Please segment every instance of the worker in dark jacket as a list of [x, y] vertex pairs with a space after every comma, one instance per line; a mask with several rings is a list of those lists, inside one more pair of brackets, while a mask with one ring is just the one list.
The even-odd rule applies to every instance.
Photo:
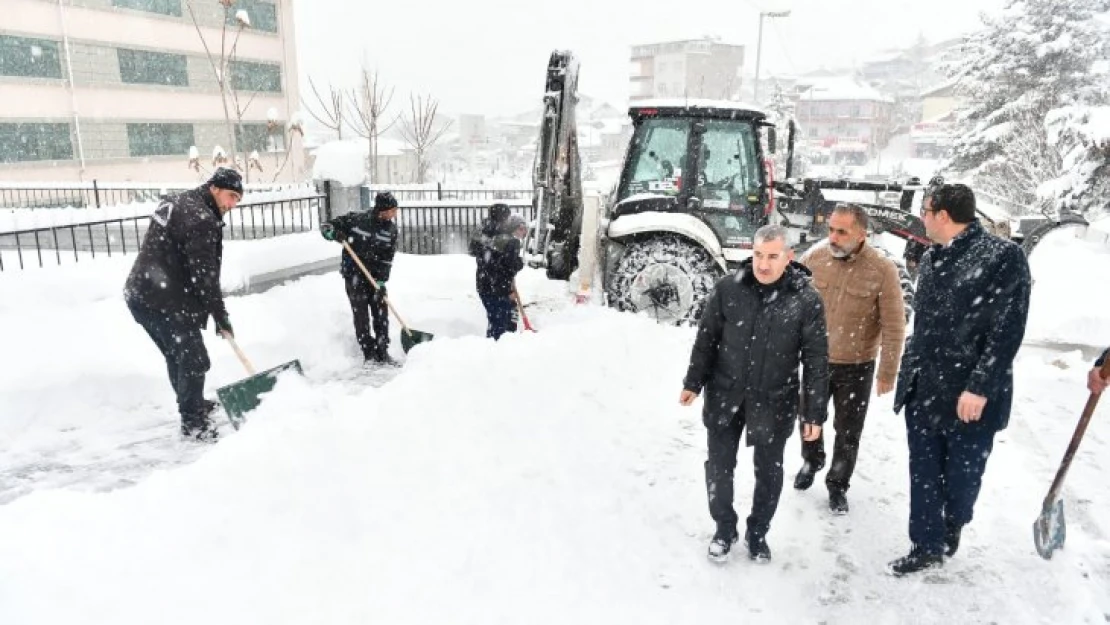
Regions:
[[165, 358], [171, 384], [176, 394], [182, 435], [204, 441], [214, 441], [219, 434], [208, 418], [217, 405], [203, 398], [205, 375], [211, 365], [200, 331], [212, 316], [218, 334], [234, 336], [220, 286], [223, 215], [235, 207], [243, 195], [242, 179], [235, 170], [220, 168], [207, 183], [195, 189], [166, 197], [153, 214], [141, 248], [125, 284], [125, 299], [134, 318], [146, 331]]
[[961, 184], [945, 184], [930, 190], [923, 201], [922, 216], [928, 236], [936, 243], [922, 255], [917, 286], [914, 329], [904, 353], [894, 401], [895, 412], [905, 407], [910, 473], [910, 554], [890, 563], [891, 573], [903, 575], [943, 564], [943, 557], [956, 554], [962, 529], [970, 521], [996, 433], [1008, 425], [1013, 394], [1013, 363], [1024, 336], [1032, 279], [1021, 247], [986, 232], [976, 219], [975, 198], [970, 188]]
[[[817, 440], [824, 422], [829, 384], [826, 321], [822, 300], [810, 281], [808, 269], [794, 261], [783, 227], [763, 226], [754, 234], [754, 257], [742, 263], [738, 273], [718, 281], [703, 311], [679, 403], [688, 407], [704, 388], [703, 421], [708, 431], [708, 459], [705, 466], [710, 513], [717, 526], [708, 554], [713, 561], [724, 561], [738, 538], [736, 513], [733, 508], [733, 482], [741, 433], [747, 429], [747, 446], [754, 446], [755, 490], [745, 538], [751, 560], [768, 561], [772, 555], [765, 539], [783, 488], [783, 451], [797, 419], [801, 421], [804, 440]], [[806, 412], [798, 415], [800, 393], [804, 393]], [[804, 371], [804, 389], [799, 381], [799, 363]]]
[[[394, 220], [398, 212], [398, 204], [391, 192], [382, 192], [375, 196], [373, 207], [369, 210], [342, 215], [322, 224], [321, 232], [325, 239], [348, 243], [365, 266], [375, 281], [372, 285], [345, 250], [342, 256], [341, 271], [352, 312], [356, 338], [366, 361], [385, 364], [394, 364], [388, 353], [389, 339], [389, 326], [386, 284], [390, 276], [398, 238], [398, 230]], [[373, 332], [371, 333], [371, 316], [373, 320]]]
[[514, 303], [518, 297], [514, 288], [515, 275], [524, 267], [521, 252], [521, 242], [527, 233], [527, 222], [518, 215], [509, 215], [499, 224], [494, 218], [498, 204], [491, 209], [491, 218], [483, 224], [483, 228], [470, 241], [470, 254], [476, 258], [476, 288], [487, 314], [487, 338], [499, 339], [502, 334], [516, 330], [513, 318]]

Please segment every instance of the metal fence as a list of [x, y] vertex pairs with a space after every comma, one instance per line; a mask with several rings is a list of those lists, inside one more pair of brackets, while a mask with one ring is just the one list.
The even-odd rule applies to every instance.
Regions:
[[[84, 258], [95, 259], [98, 255], [108, 256], [138, 252], [149, 224], [150, 216], [144, 215], [4, 232], [0, 232], [0, 271], [33, 266], [43, 267], [51, 259], [59, 265], [71, 258], [78, 263]], [[309, 196], [254, 203], [243, 203], [225, 216], [224, 240], [252, 240], [315, 230], [327, 213], [327, 197], [321, 193]]]
[[[180, 182], [163, 185], [138, 183], [104, 183], [94, 180], [89, 182], [59, 184], [49, 183], [10, 183], [0, 182], [0, 209], [9, 209], [100, 208], [142, 202], [157, 201], [163, 194], [180, 192], [199, 186], [201, 182], [193, 184]], [[312, 190], [311, 185], [282, 183], [267, 184], [249, 184], [244, 187], [248, 195], [253, 192], [270, 192], [291, 189]]]
[[457, 187], [444, 187], [439, 183], [420, 185], [367, 185], [362, 187], [362, 204], [364, 208], [369, 207], [375, 194], [381, 191], [390, 191], [399, 202], [446, 201], [444, 200], [480, 200], [493, 202], [507, 200], [531, 200], [533, 193], [532, 187], [492, 188], [481, 186]]
[[[402, 205], [398, 215], [399, 252], [413, 254], [437, 254], [466, 253], [469, 239], [473, 233], [477, 231], [488, 214], [488, 205], [475, 203], [460, 205], [449, 201], [439, 205]], [[536, 213], [531, 204], [517, 200], [508, 202], [513, 211], [532, 221]]]

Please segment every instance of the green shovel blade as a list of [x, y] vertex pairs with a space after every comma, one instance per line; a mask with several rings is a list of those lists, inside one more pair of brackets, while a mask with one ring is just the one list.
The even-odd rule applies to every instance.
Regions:
[[239, 429], [246, 413], [260, 405], [262, 395], [272, 390], [276, 382], [278, 374], [290, 370], [294, 370], [303, 375], [303, 371], [299, 360], [294, 360], [259, 373], [234, 383], [222, 387], [217, 390], [217, 397], [224, 408], [233, 427]]
[[403, 351], [407, 354], [415, 345], [430, 341], [434, 338], [434, 334], [411, 329], [401, 330], [401, 340]]

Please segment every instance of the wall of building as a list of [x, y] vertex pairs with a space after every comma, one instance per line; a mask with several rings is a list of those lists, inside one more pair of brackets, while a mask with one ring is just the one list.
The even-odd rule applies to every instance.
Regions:
[[[178, 149], [187, 138], [200, 150], [201, 161], [210, 166], [211, 152], [217, 145], [230, 150], [230, 135], [214, 71], [183, 0], [63, 0], [64, 14], [54, 0], [5, 0], [4, 11], [21, 16], [17, 23], [0, 21], [0, 35], [38, 40], [32, 53], [58, 56], [59, 71], [48, 76], [0, 75], [0, 140], [7, 136], [41, 138], [43, 124], [68, 124], [72, 143], [71, 158], [41, 159], [43, 152], [0, 150], [0, 180], [65, 180], [92, 179], [141, 181], [179, 178], [187, 165], [187, 149]], [[285, 159], [284, 149], [300, 151], [299, 138], [285, 136], [285, 124], [300, 107], [291, 0], [238, 0], [232, 9], [246, 8], [255, 28], [244, 30], [238, 39], [236, 58], [242, 64], [232, 75], [238, 84], [246, 136], [254, 136], [264, 164]], [[213, 49], [218, 49], [224, 18], [223, 7], [215, 1], [193, 4], [201, 31]], [[293, 154], [282, 178], [287, 179], [303, 171], [304, 154]], [[272, 112], [278, 122], [272, 137], [258, 135]], [[180, 16], [127, 8], [145, 4], [173, 12], [176, 5]], [[149, 142], [174, 148], [173, 154], [150, 154]]]

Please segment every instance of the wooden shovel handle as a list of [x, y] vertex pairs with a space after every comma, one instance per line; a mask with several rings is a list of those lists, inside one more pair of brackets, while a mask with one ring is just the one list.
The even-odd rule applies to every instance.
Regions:
[[225, 332], [221, 332], [223, 338], [228, 341], [241, 363], [247, 371], [249, 375], [255, 375], [256, 371], [253, 366], [244, 353], [239, 347], [233, 336]]
[[[1101, 394], [1090, 393], [1087, 401], [1074, 433], [1051, 487], [1042, 504], [1045, 510], [1051, 508], [1059, 494], [1071, 463], [1088, 426]], [[1100, 370], [1100, 376], [1105, 379], [1110, 378], [1110, 357], [1103, 364]]]
[[[377, 285], [376, 281], [346, 240], [341, 242], [347, 252], [362, 272], [372, 287], [375, 291], [379, 290], [379, 286]], [[387, 296], [385, 301], [391, 313], [396, 317], [404, 332], [411, 335], [411, 332], [407, 325], [392, 305]]]

